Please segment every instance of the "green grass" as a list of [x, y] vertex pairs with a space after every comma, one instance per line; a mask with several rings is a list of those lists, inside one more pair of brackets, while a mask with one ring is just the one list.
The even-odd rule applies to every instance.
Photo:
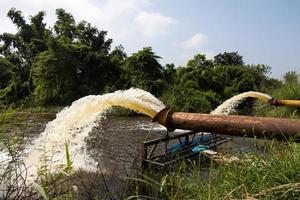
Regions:
[[254, 154], [245, 154], [245, 158], [241, 162], [226, 165], [222, 165], [212, 162], [207, 176], [203, 176], [203, 173], [200, 173], [198, 165], [194, 165], [194, 169], [192, 171], [184, 169], [186, 167], [178, 167], [172, 172], [158, 176], [156, 172], [153, 174], [143, 175], [136, 179], [131, 179], [135, 185], [135, 189], [128, 195], [128, 199], [170, 199], [174, 200], [195, 199], [253, 199], [300, 199], [300, 148], [299, 144], [273, 143], [277, 145], [270, 147], [269, 157], [264, 158]]
[[61, 106], [54, 106], [44, 107], [38, 106], [36, 107], [23, 107], [15, 108], [16, 111], [21, 112], [25, 112], [42, 113], [56, 113], [60, 111], [65, 107]]
[[52, 160], [45, 154], [40, 161], [41, 162], [39, 167], [38, 174], [38, 179], [33, 182], [33, 186], [36, 191], [39, 198], [46, 200], [52, 199], [59, 200], [70, 200], [75, 199], [73, 195], [77, 192], [73, 190], [76, 186], [71, 184], [73, 171], [72, 168], [72, 161], [70, 155], [69, 149], [69, 145], [66, 141], [65, 145], [66, 163], [61, 165], [52, 172]]

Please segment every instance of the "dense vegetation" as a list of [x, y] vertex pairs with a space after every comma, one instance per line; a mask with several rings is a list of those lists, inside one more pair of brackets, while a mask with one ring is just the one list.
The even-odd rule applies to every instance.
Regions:
[[102, 31], [87, 22], [83, 21], [76, 23], [72, 15], [61, 8], [56, 10], [57, 20], [52, 28], [48, 27], [43, 21], [45, 13], [40, 12], [30, 18], [28, 23], [24, 18], [21, 11], [12, 8], [7, 15], [16, 26], [18, 31], [14, 34], [6, 33], [0, 34], [0, 100], [2, 104], [51, 106], [56, 105], [66, 105], [83, 96], [90, 94], [99, 94], [132, 87], [138, 87], [150, 92], [178, 110], [208, 112], [226, 99], [238, 93], [251, 90], [264, 91], [280, 87], [284, 83], [269, 77], [271, 67], [264, 65], [248, 65], [244, 63], [242, 56], [235, 52], [226, 52], [216, 55], [213, 60], [209, 60], [204, 55], [198, 54], [188, 61], [186, 66], [176, 66], [169, 64], [162, 66], [159, 62], [160, 57], [150, 47], [146, 47], [128, 57], [121, 45], [111, 49], [113, 39], [107, 39], [107, 31]]

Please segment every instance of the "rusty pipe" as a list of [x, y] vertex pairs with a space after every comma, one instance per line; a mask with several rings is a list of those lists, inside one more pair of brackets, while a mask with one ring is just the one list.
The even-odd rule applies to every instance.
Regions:
[[300, 120], [292, 119], [261, 117], [238, 116], [236, 115], [217, 115], [194, 113], [175, 112], [172, 108], [167, 107], [162, 110], [153, 118], [153, 122], [157, 122], [162, 125], [166, 127], [170, 131], [177, 129], [181, 129], [208, 132], [236, 136], [242, 136], [262, 138], [272, 138], [283, 139], [292, 138], [296, 141], [300, 141]]
[[270, 105], [279, 106], [285, 106], [296, 107], [300, 107], [300, 100], [281, 100], [273, 98], [274, 99], [272, 99], [266, 103], [269, 103]]

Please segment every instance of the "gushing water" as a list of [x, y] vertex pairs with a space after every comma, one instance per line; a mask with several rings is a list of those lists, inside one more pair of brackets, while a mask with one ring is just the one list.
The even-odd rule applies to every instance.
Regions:
[[265, 102], [267, 102], [272, 99], [272, 97], [266, 94], [258, 92], [250, 91], [248, 92], [246, 92], [236, 95], [229, 99], [224, 102], [220, 105], [214, 110], [209, 114], [211, 114], [222, 115], [220, 114], [227, 115], [228, 115], [234, 112], [236, 108], [245, 98], [250, 97], [259, 99]]
[[[161, 110], [165, 107], [165, 105], [148, 92], [138, 89], [130, 88], [132, 89], [101, 95], [92, 95], [84, 97], [73, 102], [71, 106], [66, 108], [56, 115], [57, 118], [47, 124], [46, 128], [34, 142], [32, 146], [27, 149], [27, 155], [25, 158], [25, 163], [28, 168], [28, 172], [32, 179], [36, 177], [37, 173], [37, 169], [40, 164], [40, 159], [46, 156], [51, 157], [52, 163], [56, 165], [66, 164], [65, 143], [69, 143], [69, 149], [74, 169], [81, 169], [89, 171], [95, 171], [97, 168], [97, 163], [93, 159], [89, 157], [87, 153], [85, 140], [97, 122], [105, 117], [105, 113], [113, 106], [121, 106], [137, 112], [145, 114], [152, 118]], [[232, 113], [241, 101], [248, 97], [258, 98], [264, 101], [269, 101], [272, 97], [266, 94], [250, 91], [235, 96], [227, 100], [210, 113], [213, 114], [228, 114]]]
[[56, 115], [56, 119], [48, 123], [45, 130], [34, 143], [28, 155], [25, 159], [26, 166], [31, 166], [29, 171], [31, 176], [36, 175], [39, 160], [45, 154], [52, 157], [52, 161], [55, 165], [66, 164], [65, 151], [65, 143], [69, 143], [69, 149], [74, 169], [80, 169], [92, 171], [96, 170], [97, 166], [96, 162], [88, 156], [86, 149], [86, 144], [85, 140], [90, 132], [97, 122], [105, 117], [105, 113], [113, 106], [121, 106], [132, 110], [136, 112], [145, 114], [151, 117], [154, 117], [156, 113], [165, 107], [165, 105], [152, 95], [149, 93], [140, 89], [130, 88], [132, 89], [101, 95], [92, 95], [84, 97], [72, 103], [72, 106], [66, 108]]

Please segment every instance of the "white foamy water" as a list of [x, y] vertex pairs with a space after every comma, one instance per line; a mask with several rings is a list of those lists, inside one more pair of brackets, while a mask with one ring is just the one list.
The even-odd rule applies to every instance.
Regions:
[[30, 176], [35, 177], [37, 172], [37, 167], [39, 166], [41, 157], [44, 157], [45, 151], [48, 156], [52, 157], [52, 164], [57, 165], [66, 164], [65, 144], [68, 143], [71, 157], [73, 161], [73, 167], [75, 170], [80, 169], [91, 171], [95, 171], [97, 167], [97, 164], [87, 153], [85, 140], [92, 129], [98, 121], [104, 118], [104, 114], [113, 106], [121, 106], [152, 117], [159, 111], [165, 107], [165, 105], [152, 95], [149, 93], [140, 89], [130, 88], [132, 89], [101, 95], [92, 95], [84, 97], [73, 102], [71, 106], [66, 108], [56, 115], [56, 119], [48, 123], [44, 132], [35, 140], [33, 145], [30, 148], [28, 155], [25, 159], [25, 163], [29, 170]]
[[272, 99], [272, 97], [266, 94], [258, 92], [251, 91], [247, 92], [246, 92], [236, 95], [229, 99], [224, 102], [209, 114], [224, 115], [228, 115], [234, 112], [236, 108], [244, 99], [248, 97], [257, 98], [267, 102]]
[[[82, 169], [89, 171], [96, 171], [98, 163], [88, 156], [85, 140], [99, 120], [105, 118], [105, 113], [113, 106], [120, 106], [131, 109], [137, 112], [146, 114], [152, 118], [156, 115], [156, 113], [165, 108], [164, 104], [148, 92], [139, 89], [131, 88], [132, 89], [101, 95], [92, 95], [84, 97], [73, 102], [71, 106], [64, 109], [58, 113], [55, 119], [47, 124], [46, 128], [34, 142], [25, 151], [27, 156], [24, 159], [25, 163], [28, 168], [29, 180], [33, 180], [37, 175], [37, 168], [41, 165], [40, 160], [45, 154], [50, 157], [52, 157], [52, 166], [66, 164], [65, 144], [68, 143], [74, 170]], [[270, 96], [262, 93], [249, 91], [235, 96], [227, 100], [210, 113], [213, 114], [224, 114], [226, 115], [232, 113], [241, 101], [248, 97], [260, 98], [265, 101], [271, 100]], [[141, 124], [139, 129], [165, 130], [165, 128], [160, 125], [149, 126]], [[9, 161], [9, 156], [4, 152], [0, 152], [0, 162], [3, 163]], [[51, 168], [55, 171], [55, 166]]]
[[0, 151], [0, 174], [2, 174], [4, 169], [5, 169], [5, 167], [7, 164], [11, 159], [9, 155], [6, 151]]
[[[165, 127], [161, 125], [156, 123], [157, 124], [150, 123], [152, 124], [140, 124], [131, 128], [133, 130], [140, 130], [155, 131], [165, 131], [167, 130], [166, 127]], [[187, 132], [187, 130], [179, 129], [177, 129], [173, 132], [176, 133], [182, 133]]]

